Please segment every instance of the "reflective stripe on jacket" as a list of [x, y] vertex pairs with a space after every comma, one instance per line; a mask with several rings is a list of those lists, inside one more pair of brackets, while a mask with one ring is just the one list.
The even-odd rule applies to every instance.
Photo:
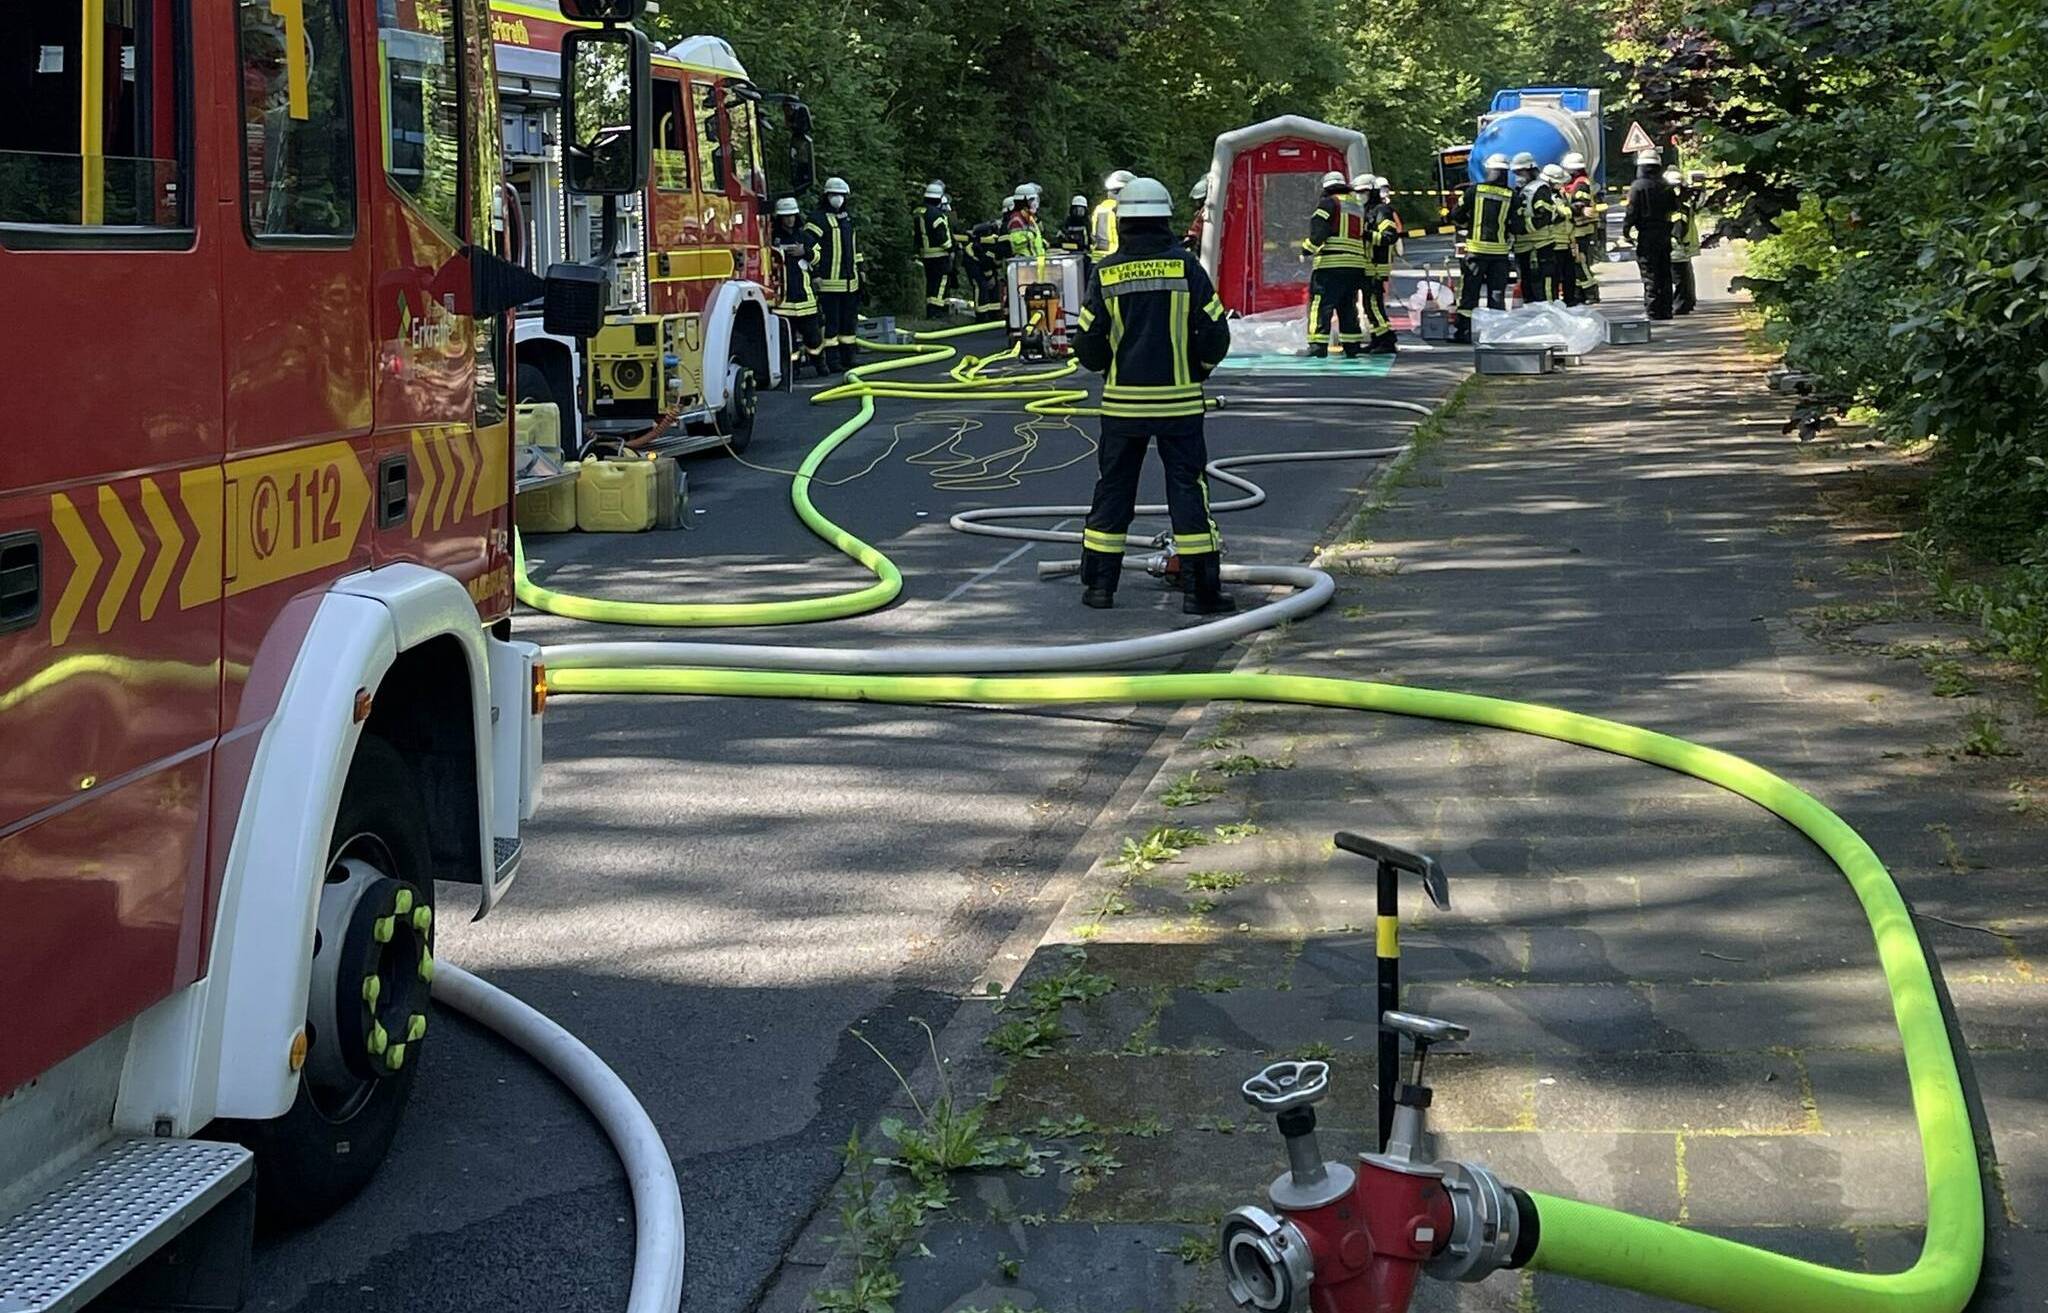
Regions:
[[819, 250], [816, 267], [818, 291], [834, 293], [856, 292], [860, 288], [856, 229], [852, 216], [846, 212], [825, 210], [812, 220], [809, 230], [814, 234]]
[[1303, 249], [1312, 256], [1312, 267], [1316, 270], [1343, 268], [1365, 270], [1369, 265], [1366, 249], [1366, 214], [1364, 205], [1353, 195], [1347, 193], [1324, 197], [1311, 218], [1309, 235]]
[[1084, 367], [1104, 373], [1102, 415], [1131, 419], [1199, 417], [1204, 411], [1202, 382], [1229, 351], [1230, 336], [1225, 309], [1198, 260], [1164, 235], [1147, 241], [1145, 251], [1126, 248], [1098, 266], [1077, 324], [1073, 351]]
[[1507, 255], [1510, 251], [1510, 233], [1515, 196], [1506, 186], [1493, 183], [1479, 183], [1466, 189], [1460, 197], [1454, 220], [1456, 227], [1465, 240], [1468, 253], [1475, 255]]

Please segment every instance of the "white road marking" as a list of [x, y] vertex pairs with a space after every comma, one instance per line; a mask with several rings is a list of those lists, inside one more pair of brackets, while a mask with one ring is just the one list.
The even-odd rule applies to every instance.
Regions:
[[[976, 573], [941, 599], [942, 604], [951, 602], [989, 576], [1001, 570], [1035, 548], [1044, 544], [1027, 541], [992, 565]], [[1068, 519], [1059, 522], [1052, 527], [1056, 531], [1066, 528], [1072, 521]]]

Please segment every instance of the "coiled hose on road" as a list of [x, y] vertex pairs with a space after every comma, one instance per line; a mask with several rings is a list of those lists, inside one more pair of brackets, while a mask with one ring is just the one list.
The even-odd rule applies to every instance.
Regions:
[[[557, 692], [771, 697], [906, 704], [1050, 704], [1230, 700], [1375, 711], [1507, 729], [1598, 749], [1693, 776], [1755, 802], [1799, 829], [1836, 863], [1868, 917], [1905, 1055], [1925, 1168], [1928, 1225], [1920, 1259], [1904, 1273], [1876, 1275], [1830, 1268], [1667, 1223], [1555, 1196], [1532, 1194], [1541, 1228], [1531, 1267], [1731, 1313], [1959, 1313], [1976, 1285], [1985, 1245], [1982, 1189], [1967, 1105], [1929, 962], [1899, 888], [1868, 843], [1823, 804], [1773, 773], [1731, 754], [1648, 730], [1556, 708], [1473, 695], [1356, 680], [1277, 674], [1068, 674], [1039, 678], [965, 676], [962, 669], [1038, 669], [1088, 650], [1109, 660], [1134, 640], [1056, 648], [973, 649], [973, 666], [955, 648], [950, 673], [883, 673], [889, 653], [702, 644], [586, 643], [549, 648], [550, 682]], [[826, 456], [872, 416], [874, 396], [926, 397], [949, 384], [869, 384], [867, 375], [937, 359], [936, 353], [921, 352], [902, 361], [864, 367], [816, 399], [857, 398], [860, 412], [814, 448], [791, 495], [808, 525], [856, 559], [887, 558], [818, 514], [801, 487]], [[1005, 380], [976, 395], [1068, 409], [1077, 403], [1072, 393]], [[576, 600], [588, 618], [650, 623], [640, 611], [606, 614], [609, 608], [645, 605]], [[1008, 535], [1042, 537], [1052, 531], [1009, 530]], [[901, 574], [870, 563], [881, 581]], [[801, 607], [801, 602], [728, 606]], [[761, 668], [801, 662], [803, 670]], [[849, 593], [824, 600], [842, 607]]]

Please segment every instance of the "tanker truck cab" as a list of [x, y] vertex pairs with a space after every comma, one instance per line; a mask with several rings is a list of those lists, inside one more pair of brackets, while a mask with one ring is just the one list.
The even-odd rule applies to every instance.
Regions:
[[595, 332], [598, 314], [575, 315], [575, 270], [541, 281], [494, 254], [498, 105], [486, 0], [52, 0], [0, 9], [0, 82], [30, 94], [0, 125], [0, 279], [10, 306], [0, 337], [10, 421], [0, 472], [0, 980], [11, 1014], [0, 1048], [0, 1308], [72, 1309], [106, 1290], [189, 1226], [182, 1270], [230, 1308], [238, 1298], [252, 1215], [308, 1220], [338, 1207], [366, 1182], [388, 1149], [429, 1040], [436, 918], [496, 905], [520, 870], [521, 826], [538, 805], [544, 675], [532, 645], [511, 639], [511, 306], [544, 290], [563, 333]]
[[[621, 200], [622, 225], [605, 328], [585, 344], [549, 332], [536, 316], [520, 318], [520, 402], [554, 402], [561, 411], [564, 445], [572, 454], [600, 441], [644, 438], [647, 450], [675, 453], [745, 446], [751, 440], [757, 392], [782, 384], [785, 346], [781, 321], [770, 312], [769, 176], [764, 166], [764, 105], [777, 103], [790, 140], [789, 191], [809, 187], [808, 110], [791, 96], [767, 97], [753, 85], [731, 45], [716, 36], [695, 36], [655, 54], [651, 63], [653, 162], [645, 189]], [[531, 165], [510, 178], [527, 210], [534, 268], [554, 259], [587, 259], [598, 246], [588, 212], [551, 215], [543, 204], [525, 205], [547, 167], [550, 89], [538, 71], [522, 81], [533, 108], [506, 128], [519, 134]], [[557, 49], [572, 25], [547, 3], [495, 0], [501, 60], [526, 69], [537, 51]]]

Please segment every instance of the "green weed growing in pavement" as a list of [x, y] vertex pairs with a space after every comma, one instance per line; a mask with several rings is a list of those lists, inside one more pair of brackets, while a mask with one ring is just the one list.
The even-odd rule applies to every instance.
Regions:
[[1922, 663], [1922, 670], [1931, 680], [1931, 691], [1935, 696], [1945, 698], [1962, 698], [1976, 695], [1979, 688], [1958, 660], [1945, 658], [1928, 659]]
[[1275, 759], [1262, 758], [1248, 753], [1242, 753], [1227, 757], [1213, 764], [1212, 769], [1226, 778], [1247, 777], [1264, 771], [1291, 769], [1291, 763]]
[[854, 1273], [847, 1285], [817, 1291], [813, 1299], [820, 1313], [890, 1313], [903, 1283], [892, 1267], [894, 1257], [919, 1227], [925, 1209], [917, 1194], [884, 1189], [871, 1171], [872, 1161], [856, 1129], [841, 1150], [846, 1171], [839, 1189], [838, 1212], [841, 1230], [836, 1243], [854, 1262]]
[[1223, 790], [1204, 779], [1201, 771], [1197, 769], [1183, 774], [1175, 778], [1161, 795], [1161, 803], [1170, 809], [1202, 804]]
[[984, 1134], [983, 1127], [989, 1105], [982, 1102], [963, 1107], [955, 1098], [943, 1063], [937, 1054], [935, 1034], [926, 1022], [917, 1021], [926, 1033], [933, 1067], [939, 1074], [940, 1092], [929, 1106], [920, 1101], [901, 1069], [859, 1031], [851, 1032], [890, 1069], [919, 1116], [915, 1126], [899, 1118], [885, 1118], [879, 1123], [882, 1134], [896, 1146], [895, 1156], [878, 1158], [876, 1162], [905, 1170], [922, 1189], [944, 1191], [946, 1178], [954, 1172], [995, 1167], [1028, 1168], [1033, 1164], [1029, 1149], [1017, 1137]]
[[1211, 841], [1202, 831], [1188, 827], [1156, 826], [1140, 838], [1124, 837], [1117, 857], [1110, 862], [1111, 869], [1130, 874], [1143, 874], [1179, 856], [1184, 849], [1205, 844]]
[[1199, 1233], [1190, 1233], [1171, 1246], [1159, 1248], [1155, 1252], [1178, 1257], [1185, 1265], [1204, 1265], [1217, 1261], [1220, 1255], [1218, 1241], [1211, 1236]]
[[2013, 795], [2007, 806], [2011, 812], [2024, 816], [2039, 812], [2042, 808], [2041, 802], [2034, 796], [2030, 785], [2024, 781], [2015, 781], [2008, 786], [2008, 791]]
[[1247, 883], [1248, 878], [1243, 872], [1224, 870], [1197, 870], [1189, 873], [1185, 879], [1185, 887], [1188, 892], [1203, 892], [1208, 893], [1225, 892], [1239, 888]]
[[1964, 732], [1959, 749], [1964, 756], [1984, 758], [2007, 757], [2021, 755], [2006, 736], [2003, 721], [1993, 713], [1983, 710], [1969, 712], [1965, 720]]
[[1198, 978], [1191, 982], [1191, 988], [1198, 992], [1219, 994], [1231, 992], [1243, 987], [1244, 981], [1240, 977], [1226, 975], [1222, 976]]
[[1315, 1060], [1328, 1061], [1336, 1055], [1332, 1046], [1326, 1042], [1317, 1041], [1304, 1046], [1299, 1050], [1300, 1056], [1303, 1060]]
[[1007, 1281], [1016, 1281], [1021, 1273], [1021, 1259], [1011, 1256], [1004, 1252], [999, 1252], [997, 1259], [997, 1268], [1003, 1279]]
[[1133, 909], [1133, 904], [1121, 889], [1112, 889], [1104, 892], [1089, 909], [1089, 914], [1097, 924], [1107, 918], [1128, 915]]
[[1215, 826], [1213, 831], [1219, 841], [1226, 843], [1233, 843], [1262, 833], [1262, 827], [1253, 821], [1228, 822]]
[[1101, 1128], [1082, 1114], [1074, 1114], [1064, 1119], [1056, 1119], [1050, 1116], [1042, 1116], [1030, 1133], [1041, 1139], [1066, 1139], [1101, 1133]]
[[1148, 1113], [1136, 1121], [1112, 1128], [1115, 1133], [1145, 1140], [1166, 1134], [1168, 1127], [1155, 1113]]
[[1034, 1058], [1047, 1055], [1066, 1035], [1057, 1017], [1040, 1016], [1006, 1023], [995, 1028], [984, 1041], [987, 1047], [1004, 1056], [1015, 1058]]

